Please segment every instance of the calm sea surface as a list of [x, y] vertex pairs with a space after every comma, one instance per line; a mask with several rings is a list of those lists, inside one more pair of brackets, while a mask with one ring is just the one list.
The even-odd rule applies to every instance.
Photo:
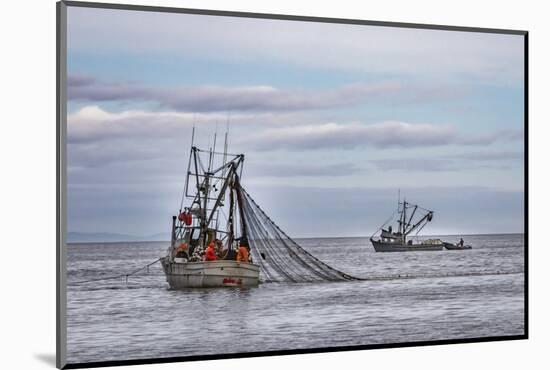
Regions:
[[[330, 265], [352, 275], [371, 278], [367, 281], [298, 284], [286, 283], [265, 283], [256, 288], [245, 289], [229, 288], [175, 291], [169, 290], [159, 263], [129, 278], [127, 284], [124, 278], [80, 284], [72, 284], [78, 281], [116, 275], [139, 268], [165, 254], [169, 242], [103, 243], [70, 244], [68, 248], [68, 363], [292, 349], [311, 348], [524, 334], [524, 234], [464, 236], [465, 242], [474, 246], [472, 250], [427, 252], [375, 253], [367, 238], [296, 239], [299, 244]], [[441, 236], [443, 240], [458, 241], [459, 237]]]

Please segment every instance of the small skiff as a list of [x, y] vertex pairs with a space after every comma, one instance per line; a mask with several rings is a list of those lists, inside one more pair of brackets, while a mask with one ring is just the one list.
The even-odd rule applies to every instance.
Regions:
[[464, 245], [448, 243], [446, 242], [444, 246], [446, 250], [467, 250], [472, 249], [472, 246], [468, 245]]

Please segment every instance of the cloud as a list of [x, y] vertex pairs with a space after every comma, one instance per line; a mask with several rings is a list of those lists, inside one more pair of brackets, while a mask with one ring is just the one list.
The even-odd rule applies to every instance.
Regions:
[[[340, 149], [347, 150], [364, 147], [388, 148], [403, 147], [432, 147], [448, 145], [475, 146], [485, 146], [498, 142], [523, 141], [523, 132], [514, 130], [502, 130], [474, 135], [460, 133], [454, 126], [449, 125], [388, 121], [370, 124], [355, 123], [320, 123], [318, 118], [296, 113], [270, 113], [234, 113], [230, 115], [231, 124], [235, 133], [229, 140], [243, 150], [267, 151], [283, 149], [294, 151], [322, 149]], [[100, 140], [143, 138], [149, 140], [178, 139], [182, 143], [189, 141], [191, 127], [195, 124], [203, 134], [205, 129], [211, 136], [219, 124], [222, 133], [229, 116], [224, 113], [189, 113], [173, 111], [161, 111], [155, 112], [136, 110], [109, 112], [97, 106], [87, 106], [68, 115], [68, 142], [72, 144], [93, 142]], [[257, 126], [260, 122], [263, 127], [271, 127], [266, 129], [252, 130], [239, 126]], [[303, 121], [313, 122], [304, 125]]]
[[319, 165], [314, 163], [290, 164], [286, 164], [262, 163], [264, 164], [255, 163], [255, 164], [245, 166], [247, 173], [252, 173], [254, 177], [274, 177], [278, 178], [285, 177], [318, 177], [347, 176], [359, 173], [364, 171], [352, 163], [342, 163]]
[[129, 84], [114, 84], [116, 83], [106, 84], [100, 83], [96, 80], [90, 77], [76, 75], [78, 76], [70, 76], [68, 80], [68, 100], [74, 100], [97, 101], [112, 101], [121, 100], [125, 101], [134, 100], [151, 100], [152, 96], [152, 92], [151, 89]]
[[373, 145], [377, 147], [402, 146], [441, 145], [448, 143], [455, 134], [451, 127], [442, 127], [426, 124], [412, 124], [401, 122], [386, 122], [370, 125], [353, 124], [341, 125], [334, 123], [286, 128], [279, 128], [269, 129], [249, 139], [252, 142], [257, 143], [257, 147], [264, 149], [276, 147], [280, 148], [315, 149], [331, 147], [336, 148], [353, 148], [359, 146]]
[[416, 157], [418, 158], [390, 158], [371, 160], [368, 162], [374, 165], [376, 169], [384, 171], [430, 172], [440, 172], [470, 170], [475, 169], [503, 170], [510, 169], [512, 165], [523, 159], [523, 153], [519, 152], [501, 151], [484, 151], [476, 152], [438, 156], [438, 158]]
[[371, 163], [379, 170], [386, 171], [405, 170], [409, 172], [417, 172], [415, 171], [430, 172], [455, 171], [463, 168], [463, 166], [457, 165], [457, 163], [453, 161], [443, 159], [425, 158], [403, 158], [401, 159], [381, 159], [368, 161]]
[[524, 139], [524, 135], [523, 130], [499, 130], [489, 133], [464, 136], [457, 138], [456, 144], [469, 145], [488, 145], [493, 143], [497, 141], [520, 141]]
[[505, 170], [510, 169], [510, 166], [505, 164], [495, 164], [463, 162], [451, 159], [417, 158], [407, 158], [405, 159], [384, 159], [368, 161], [373, 164], [374, 164], [377, 169], [383, 171], [401, 171], [406, 173], [417, 172], [453, 172], [476, 169], [497, 170]]
[[159, 107], [182, 111], [204, 112], [251, 111], [292, 111], [318, 109], [324, 109], [354, 105], [371, 101], [383, 99], [390, 94], [394, 94], [402, 90], [401, 84], [391, 81], [368, 84], [350, 84], [338, 88], [325, 90], [283, 90], [270, 86], [242, 86], [232, 87], [208, 85], [194, 86], [166, 87], [162, 88], [125, 83], [105, 83], [88, 76], [73, 75], [69, 78], [68, 89], [69, 100], [98, 102], [109, 101], [141, 101], [157, 103]]
[[[69, 114], [67, 119], [68, 127], [67, 134], [69, 143], [82, 143], [108, 139], [144, 137], [154, 138], [169, 137], [171, 130], [175, 136], [184, 129], [192, 127], [194, 120], [194, 115], [188, 113], [166, 112], [149, 112], [137, 110], [124, 111], [120, 112], [109, 112], [104, 110], [97, 106], [86, 106], [75, 112]], [[201, 116], [201, 120], [208, 119]]]
[[357, 123], [345, 124], [331, 123], [267, 129], [260, 133], [251, 135], [244, 139], [244, 143], [258, 150], [286, 149], [291, 150], [318, 149], [326, 148], [341, 149], [352, 149], [358, 147], [372, 146], [380, 148], [397, 147], [409, 147], [438, 146], [451, 144], [457, 141], [458, 134], [454, 128], [448, 125], [416, 124], [401, 122], [390, 121], [366, 125]]
[[81, 87], [91, 85], [95, 83], [96, 79], [90, 76], [80, 75], [69, 74], [67, 78], [67, 84], [70, 90], [75, 87]]
[[164, 148], [161, 143], [146, 145], [142, 142], [137, 142], [131, 143], [115, 140], [110, 143], [105, 145], [95, 142], [79, 143], [79, 145], [69, 145], [68, 166], [69, 170], [88, 169], [98, 167], [103, 167], [118, 163], [122, 163], [155, 161], [172, 156], [178, 151]]
[[[145, 138], [150, 139], [185, 138], [185, 143], [190, 141], [191, 128], [195, 125], [197, 133], [196, 139], [207, 138], [217, 131], [219, 135], [226, 130], [228, 121], [230, 133], [242, 126], [246, 132], [259, 125], [266, 126], [296, 125], [301, 123], [315, 120], [313, 116], [300, 112], [229, 112], [212, 112], [194, 113], [171, 111], [152, 111], [140, 110], [108, 111], [96, 105], [87, 105], [69, 114], [67, 119], [68, 127], [68, 142], [72, 144], [87, 143], [104, 140]], [[230, 134], [229, 140], [232, 141], [234, 135]]]
[[[487, 161], [499, 161], [520, 160], [524, 160], [524, 152], [506, 151], [482, 151], [478, 152], [464, 153], [455, 155], [456, 158], [469, 160], [480, 161], [484, 160]], [[523, 137], [523, 136], [518, 135], [517, 138], [515, 134], [510, 137], [519, 139]]]

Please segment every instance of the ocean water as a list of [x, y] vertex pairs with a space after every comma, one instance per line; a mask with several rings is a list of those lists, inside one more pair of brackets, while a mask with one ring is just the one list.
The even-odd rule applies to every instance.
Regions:
[[[243, 289], [235, 288], [170, 290], [158, 263], [126, 280], [122, 278], [79, 284], [74, 282], [112, 276], [137, 269], [165, 254], [169, 242], [101, 243], [69, 244], [68, 249], [67, 356], [70, 363], [296, 349], [480, 337], [524, 334], [524, 235], [520, 234], [464, 236], [465, 243], [473, 246], [473, 250], [390, 253], [375, 253], [368, 238], [341, 238], [295, 239], [298, 243], [323, 261], [349, 274], [370, 279], [363, 281], [297, 284], [287, 283], [265, 283], [256, 288]], [[457, 236], [441, 236], [443, 240], [458, 241]]]

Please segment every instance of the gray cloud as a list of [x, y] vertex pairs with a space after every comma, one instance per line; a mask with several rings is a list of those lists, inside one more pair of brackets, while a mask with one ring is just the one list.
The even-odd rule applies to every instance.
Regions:
[[[471, 160], [480, 161], [478, 160], [497, 161], [520, 160], [524, 160], [524, 152], [504, 151], [483, 151], [479, 152], [464, 153], [455, 155], [456, 158]], [[517, 139], [523, 138], [523, 135], [518, 135]], [[515, 134], [511, 136], [515, 138]]]
[[464, 166], [450, 160], [429, 158], [403, 158], [401, 159], [381, 159], [368, 161], [371, 163], [379, 170], [387, 171], [404, 170], [411, 172], [419, 171], [426, 172], [456, 171], [464, 168]]
[[523, 159], [523, 153], [519, 152], [501, 151], [485, 151], [443, 156], [436, 158], [418, 157], [420, 158], [391, 158], [371, 160], [368, 162], [374, 165], [376, 169], [386, 171], [428, 172], [436, 172], [457, 171], [477, 169], [484, 169], [503, 170], [510, 169], [512, 165]]
[[473, 164], [470, 162], [466, 163], [450, 159], [414, 158], [412, 159], [389, 159], [373, 160], [368, 162], [375, 165], [378, 170], [387, 171], [405, 171], [406, 173], [417, 172], [454, 172], [458, 171], [479, 169], [496, 170], [506, 170], [512, 167], [509, 165], [497, 164], [477, 163]]
[[[192, 114], [172, 112], [154, 112], [136, 111], [108, 112], [96, 106], [88, 106], [68, 115], [67, 121], [68, 127], [67, 135], [69, 143], [89, 143], [104, 140], [141, 138], [158, 139], [174, 137], [180, 137], [190, 129], [197, 118]], [[199, 116], [200, 122], [207, 125], [211, 123], [226, 118], [222, 116]]]
[[338, 124], [332, 123], [316, 125], [275, 128], [267, 129], [260, 133], [248, 136], [242, 140], [244, 144], [258, 150], [271, 150], [278, 149], [295, 150], [332, 148], [336, 149], [351, 149], [359, 147], [373, 146], [379, 148], [404, 147], [414, 147], [454, 145], [488, 145], [500, 141], [506, 141], [519, 140], [523, 138], [523, 133], [511, 130], [479, 135], [460, 135], [453, 126], [447, 125], [422, 124], [390, 121], [367, 125], [359, 124]]
[[270, 86], [247, 86], [229, 87], [208, 85], [198, 86], [185, 86], [173, 88], [166, 87], [162, 88], [123, 83], [104, 83], [87, 76], [74, 75], [69, 78], [68, 91], [69, 100], [76, 100], [96, 102], [109, 101], [146, 101], [156, 103], [161, 107], [181, 111], [206, 112], [231, 111], [290, 111], [333, 108], [353, 105], [364, 102], [383, 99], [390, 94], [394, 94], [402, 90], [401, 85], [393, 81], [369, 84], [352, 84], [329, 90], [283, 90]]
[[343, 163], [320, 165], [314, 163], [292, 164], [280, 164], [268, 163], [262, 164], [254, 163], [256, 164], [246, 166], [246, 171], [252, 173], [254, 177], [318, 177], [347, 176], [361, 172], [365, 172], [352, 163]]
[[69, 87], [69, 91], [76, 87], [80, 87], [87, 86], [94, 84], [96, 81], [96, 79], [90, 76], [79, 75], [69, 74], [67, 78], [67, 86]]
[[519, 141], [524, 139], [524, 134], [522, 130], [499, 130], [494, 132], [476, 135], [465, 135], [457, 138], [456, 141], [457, 144], [468, 145], [488, 145], [493, 143], [497, 141]]
[[[318, 118], [301, 114], [281, 113], [236, 113], [230, 116], [233, 127], [262, 124], [271, 128], [252, 132], [245, 129], [232, 138], [232, 143], [244, 150], [266, 151], [283, 149], [293, 151], [323, 149], [350, 149], [373, 146], [379, 148], [406, 147], [431, 147], [449, 145], [474, 146], [490, 145], [497, 142], [518, 141], [523, 140], [523, 133], [519, 130], [503, 130], [475, 135], [460, 134], [454, 126], [390, 121], [371, 124], [351, 123], [318, 123]], [[86, 143], [102, 140], [121, 138], [129, 139], [139, 137], [149, 139], [179, 138], [183, 142], [188, 139], [191, 127], [196, 124], [209, 133], [214, 131], [216, 126], [220, 124], [224, 125], [228, 118], [227, 114], [217, 113], [154, 112], [138, 111], [108, 112], [96, 106], [88, 106], [68, 115], [68, 142], [73, 143]], [[303, 125], [304, 120], [313, 123]]]
[[247, 144], [259, 150], [285, 149], [294, 150], [329, 148], [350, 149], [357, 147], [370, 146], [377, 147], [443, 145], [450, 143], [457, 134], [451, 126], [439, 126], [427, 124], [413, 124], [402, 122], [383, 122], [378, 124], [364, 125], [355, 123], [345, 125], [330, 123], [317, 125], [301, 126], [268, 129], [258, 134], [252, 135], [244, 140]]
[[147, 141], [142, 141], [131, 143], [126, 141], [114, 140], [107, 144], [103, 145], [96, 143], [80, 143], [77, 145], [69, 143], [68, 154], [68, 163], [69, 169], [88, 169], [96, 167], [103, 167], [118, 163], [155, 161], [161, 159], [165, 159], [177, 154], [177, 150], [171, 150], [166, 148], [163, 142], [147, 143]]
[[317, 120], [317, 118], [309, 114], [298, 112], [248, 112], [236, 113], [216, 112], [194, 113], [167, 111], [159, 111], [129, 110], [117, 112], [106, 111], [98, 106], [86, 106], [68, 115], [68, 142], [74, 144], [80, 143], [84, 144], [105, 140], [128, 139], [158, 139], [179, 138], [180, 144], [189, 142], [191, 129], [196, 124], [198, 139], [210, 136], [217, 130], [218, 134], [225, 132], [227, 122], [230, 122], [230, 131], [233, 132], [241, 127], [245, 132], [249, 132], [251, 127], [255, 127], [259, 125], [268, 126], [295, 125]]

